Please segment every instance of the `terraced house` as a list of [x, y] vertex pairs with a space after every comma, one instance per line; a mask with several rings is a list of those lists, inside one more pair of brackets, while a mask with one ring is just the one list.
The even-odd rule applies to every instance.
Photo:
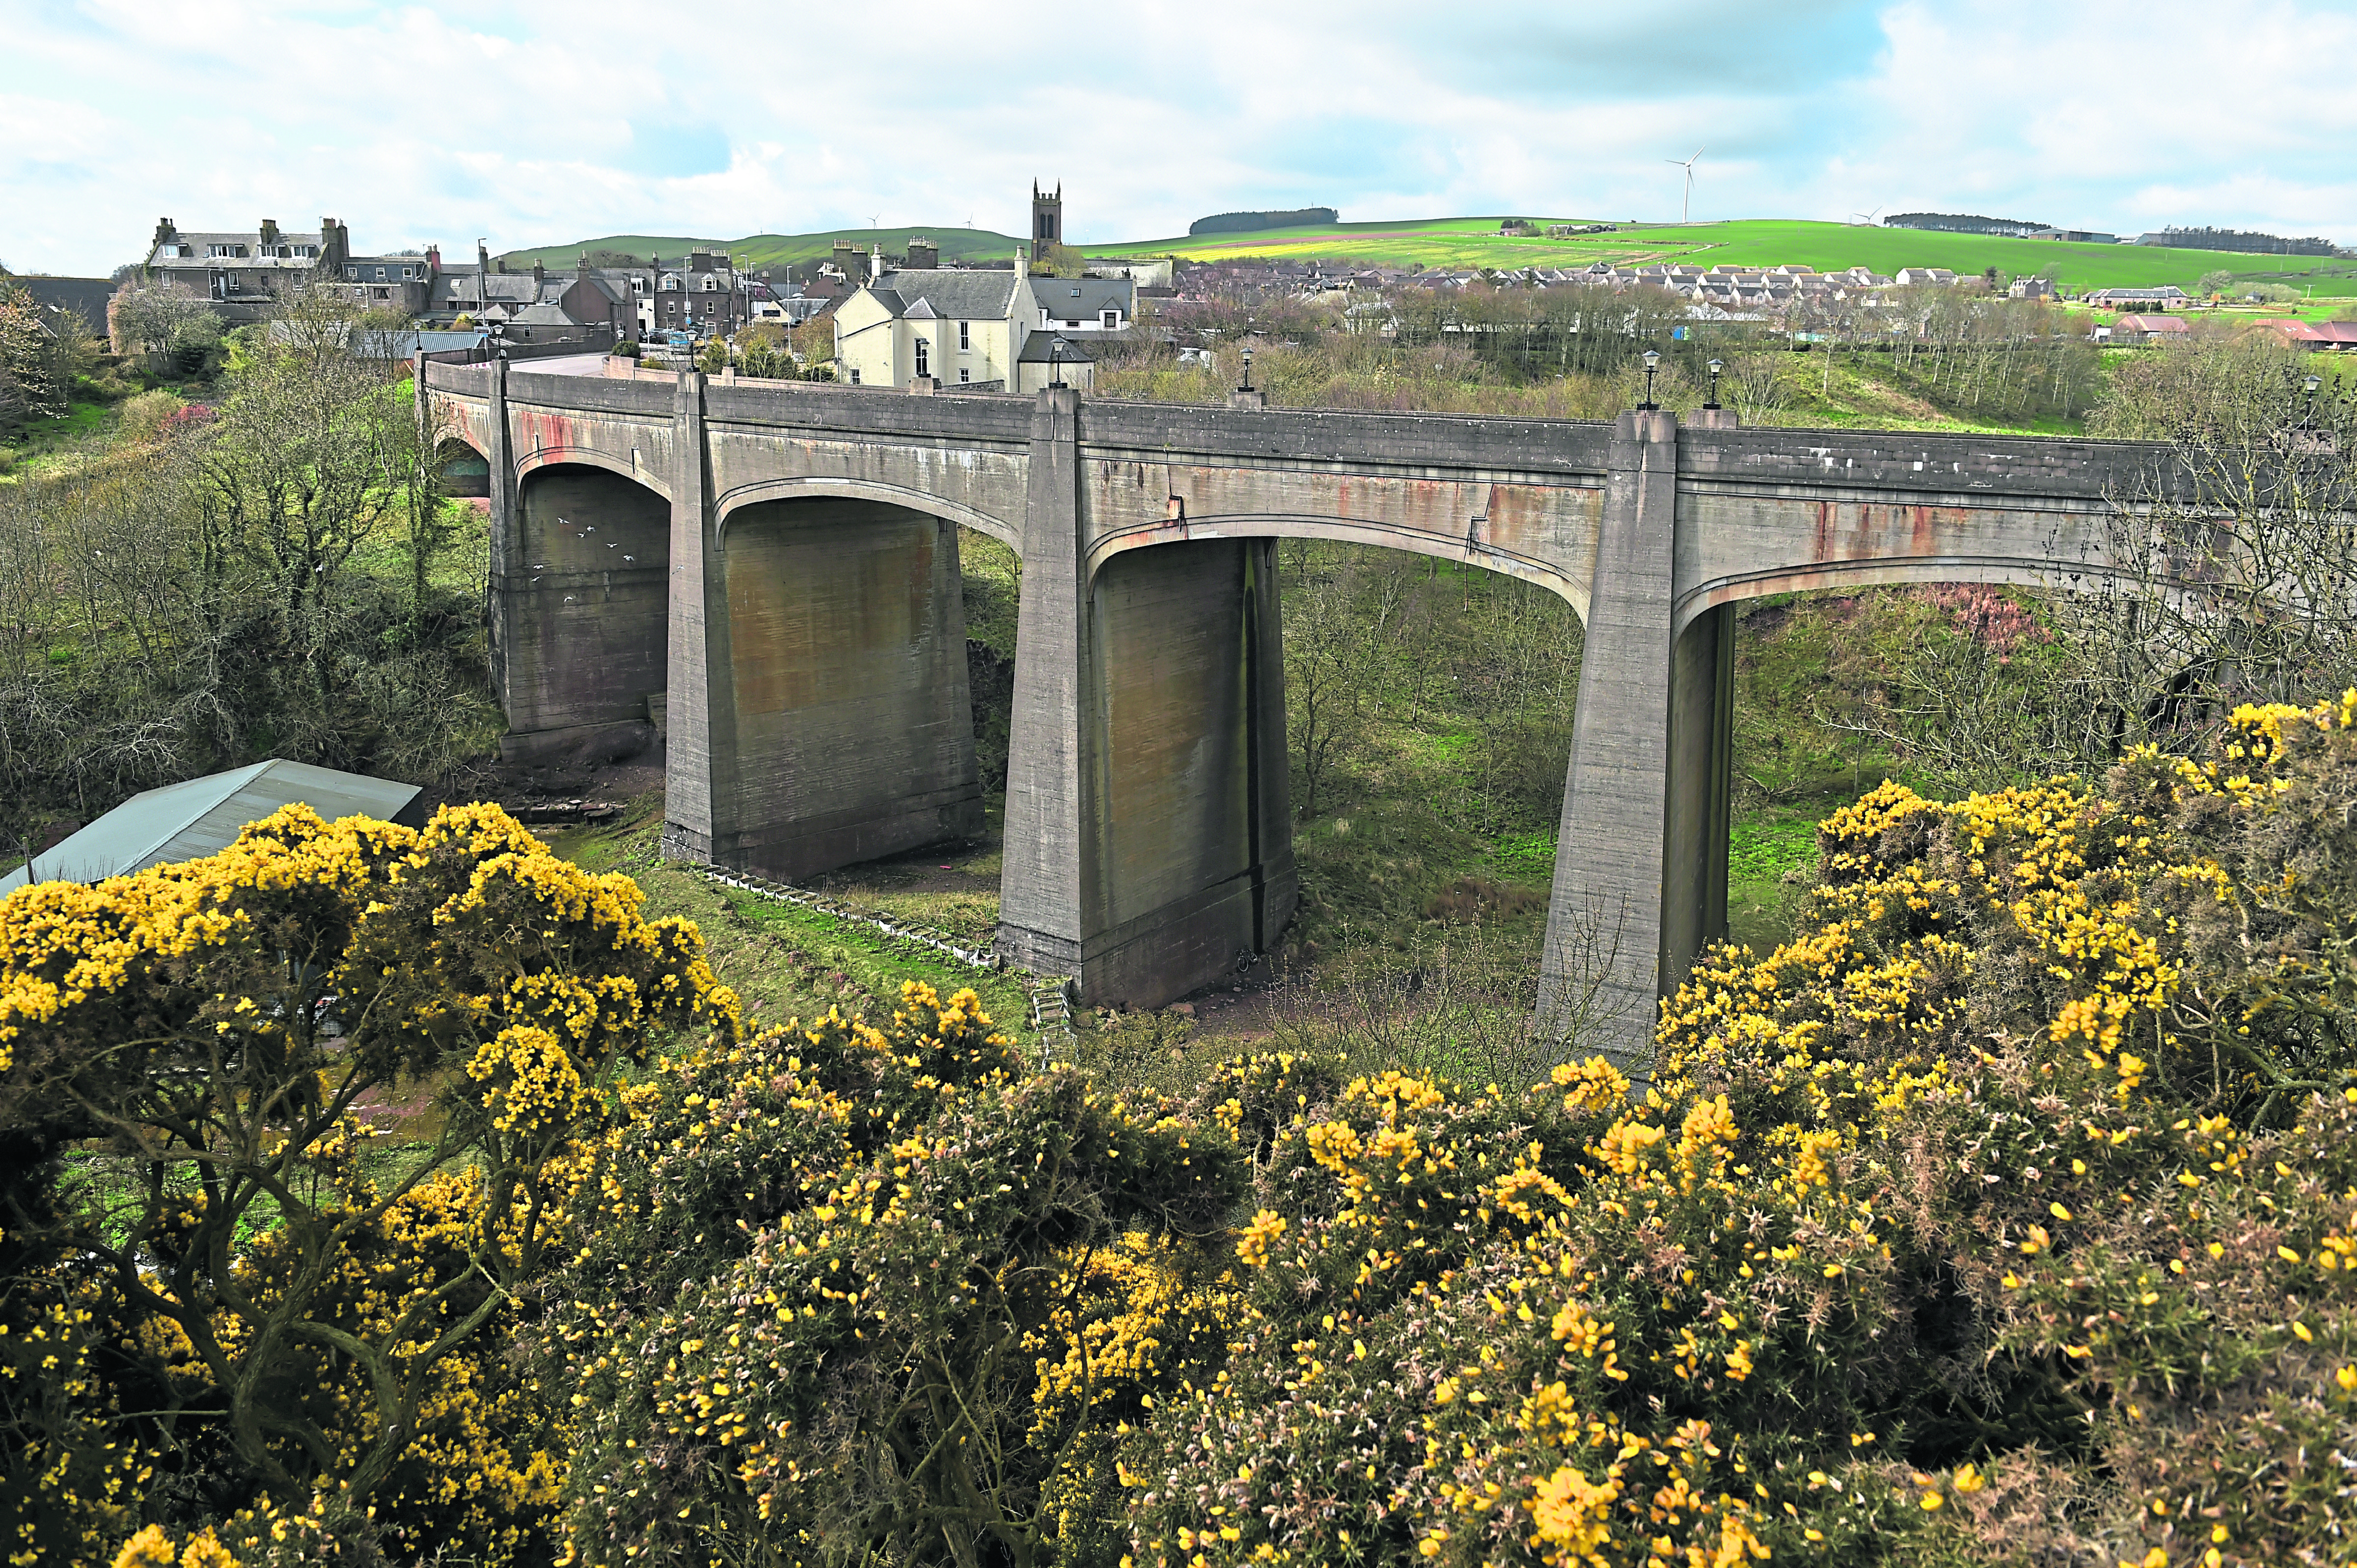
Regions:
[[320, 231], [300, 232], [282, 231], [274, 220], [264, 219], [255, 231], [182, 231], [169, 217], [159, 220], [145, 265], [151, 279], [180, 286], [210, 301], [224, 322], [232, 325], [262, 319], [286, 292], [322, 278], [341, 275], [350, 257], [350, 231], [336, 219], [322, 217]]

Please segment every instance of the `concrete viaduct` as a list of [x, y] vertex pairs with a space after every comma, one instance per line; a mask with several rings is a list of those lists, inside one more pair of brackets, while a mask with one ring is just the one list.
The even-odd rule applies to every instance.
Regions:
[[1789, 589], [1919, 581], [2054, 582], [2102, 571], [2107, 517], [2169, 467], [2165, 447], [2008, 437], [1739, 428], [1726, 413], [1630, 412], [1613, 424], [1265, 409], [1248, 392], [1223, 408], [1114, 403], [1053, 387], [1034, 396], [910, 394], [888, 390], [528, 373], [522, 366], [425, 364], [419, 388], [444, 428], [486, 460], [491, 513], [489, 610], [494, 673], [517, 743], [564, 746], [667, 706], [666, 853], [792, 879], [981, 830], [957, 552], [960, 525], [1005, 542], [1022, 558], [998, 951], [1019, 965], [1074, 977], [1084, 1002], [1157, 1005], [1227, 974], [1275, 942], [1296, 903], [1274, 541], [1300, 536], [1388, 546], [1517, 575], [1561, 595], [1587, 628], [1544, 964], [1553, 1004], [1587, 1019], [1578, 1048], [1641, 1053], [1658, 997], [1725, 927], [1734, 605]]

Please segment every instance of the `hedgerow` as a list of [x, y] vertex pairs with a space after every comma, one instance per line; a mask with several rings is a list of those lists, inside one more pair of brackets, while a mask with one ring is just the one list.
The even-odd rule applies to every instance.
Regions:
[[[1011, 1564], [1519, 1563], [1733, 1568], [1743, 1562], [2247, 1565], [2348, 1559], [2357, 1404], [2357, 1065], [2348, 1037], [2357, 890], [2357, 694], [2314, 709], [2244, 709], [2213, 757], [2132, 755], [2097, 789], [2067, 779], [1943, 804], [1887, 784], [1827, 820], [1800, 935], [1767, 956], [1717, 948], [1663, 1005], [1652, 1080], [1635, 1087], [1603, 1062], [1566, 1063], [1530, 1088], [1474, 1087], [1281, 1054], [1230, 1061], [1181, 1101], [1025, 1065], [973, 998], [909, 986], [894, 1015], [717, 1033], [611, 1085], [563, 1157], [565, 1240], [507, 1303], [518, 1418], [563, 1473], [510, 1503], [511, 1556], [594, 1562]], [[123, 1568], [287, 1561], [376, 1539], [348, 1499], [327, 1498], [261, 1530], [186, 1509], [125, 1547]], [[157, 1510], [126, 1480], [109, 1503], [118, 1541]]]

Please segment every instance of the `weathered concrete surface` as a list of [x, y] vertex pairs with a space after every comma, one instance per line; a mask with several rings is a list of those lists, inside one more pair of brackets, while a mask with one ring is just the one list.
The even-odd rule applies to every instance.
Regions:
[[669, 503], [650, 489], [597, 468], [563, 466], [536, 467], [519, 482], [519, 564], [498, 574], [493, 602], [503, 622], [500, 644], [505, 653], [500, 688], [511, 730], [524, 736], [646, 720], [648, 695], [664, 691], [668, 660]]
[[1157, 1005], [1250, 966], [1290, 920], [1297, 889], [1290, 832], [1280, 637], [1272, 541], [1208, 540], [1119, 556], [1094, 575], [1091, 596], [1091, 699], [1082, 711], [1083, 753], [1095, 764], [1094, 819], [1083, 824], [1082, 993], [1132, 1005]]
[[712, 832], [712, 859], [788, 880], [928, 844], [978, 836], [984, 825], [966, 672], [965, 630], [954, 523], [877, 502], [822, 498], [769, 502], [736, 511], [725, 531], [725, 570], [734, 709], [734, 754], [715, 752], [710, 767], [728, 777], [734, 819]]
[[1872, 433], [1723, 429], [1685, 433], [1681, 442], [1677, 618], [1682, 626], [1709, 608], [1756, 596], [1808, 588], [1907, 582], [1980, 581], [2054, 584], [2105, 571], [2107, 520], [2179, 483], [2168, 448], [2158, 445]]
[[[1727, 606], [1794, 587], [1940, 580], [2061, 582], [2105, 570], [2106, 521], [2173, 480], [2162, 448], [2127, 444], [1742, 429], [1722, 410], [1693, 429], [1659, 412], [1601, 424], [1111, 403], [1057, 388], [1030, 398], [835, 388], [675, 387], [428, 364], [425, 394], [491, 469], [495, 671], [529, 715], [607, 699], [550, 686], [522, 645], [567, 635], [519, 595], [521, 552], [538, 508], [519, 488], [596, 468], [670, 501], [667, 686], [672, 726], [667, 843], [675, 854], [778, 855], [770, 865], [814, 869], [966, 810], [938, 716], [963, 701], [961, 673], [934, 658], [956, 612], [941, 587], [914, 597], [917, 578], [954, 582], [953, 540], [910, 521], [915, 512], [1010, 542], [1024, 559], [999, 950], [1024, 964], [1078, 977], [1085, 998], [1150, 1004], [1183, 992], [1274, 939], [1293, 901], [1275, 622], [1265, 541], [1298, 536], [1383, 544], [1509, 571], [1560, 594], [1588, 623], [1548, 940], [1549, 996], [1589, 1022], [1586, 1044], [1639, 1055], [1659, 996], [1724, 924], [1732, 635]], [[862, 794], [871, 755], [913, 769], [899, 806]]]
[[1024, 525], [1017, 545], [1023, 564], [1008, 758], [998, 951], [1011, 961], [1046, 973], [1082, 976], [1089, 927], [1083, 889], [1096, 886], [1086, 824], [1098, 819], [1099, 771], [1083, 743], [1094, 731], [1082, 722], [1092, 691], [1089, 672], [1094, 660], [1081, 518], [1078, 438], [1079, 394], [1071, 389], [1049, 389], [1037, 396], [1028, 432]]
[[[1542, 969], [1542, 1012], [1561, 1028], [1577, 1033], [1573, 1047], [1632, 1059], [1652, 1020], [1664, 953], [1672, 737], [1673, 568], [1676, 543], [1676, 419], [1667, 413], [1624, 413], [1614, 429], [1584, 645], [1577, 711]], [[1588, 991], [1590, 966], [1603, 969], [1602, 983]]]

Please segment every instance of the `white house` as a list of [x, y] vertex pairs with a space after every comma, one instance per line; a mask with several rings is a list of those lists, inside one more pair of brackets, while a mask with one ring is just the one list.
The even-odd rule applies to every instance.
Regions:
[[853, 384], [902, 387], [922, 379], [976, 390], [1029, 392], [1056, 380], [1084, 387], [1093, 379], [1093, 358], [1080, 342], [1126, 329], [1133, 317], [1135, 285], [1129, 279], [1032, 277], [1025, 252], [1019, 250], [1013, 271], [907, 267], [879, 272], [834, 311], [837, 374]]

